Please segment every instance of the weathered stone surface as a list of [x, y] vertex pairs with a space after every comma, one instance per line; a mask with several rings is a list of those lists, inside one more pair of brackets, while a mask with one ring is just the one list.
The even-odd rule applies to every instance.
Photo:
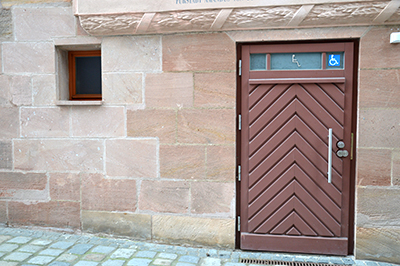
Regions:
[[141, 73], [107, 73], [103, 75], [102, 95], [104, 103], [111, 103], [124, 104], [122, 103], [131, 104], [137, 104], [143, 102], [143, 88], [142, 90], [143, 82], [143, 78]]
[[217, 107], [234, 108], [236, 105], [236, 92], [235, 73], [222, 73], [218, 72], [216, 73], [196, 73], [194, 80], [195, 84], [194, 97], [194, 103], [195, 107]]
[[107, 37], [103, 39], [102, 48], [102, 71], [107, 72], [130, 71], [148, 71], [152, 72], [157, 71], [161, 71], [161, 38], [158, 36], [130, 36], [128, 37]]
[[[10, 77], [5, 75], [0, 75], [0, 106], [4, 107], [11, 106], [11, 100], [10, 85], [9, 83]], [[0, 68], [1, 66], [1, 59], [0, 60]], [[0, 50], [1, 52], [1, 48]], [[1, 54], [0, 57], [1, 58]], [[1, 73], [1, 69], [0, 71]]]
[[33, 101], [33, 105], [37, 106], [48, 105], [54, 105], [56, 100], [56, 79], [55, 75], [36, 75], [32, 77], [32, 85]]
[[11, 141], [0, 141], [0, 169], [12, 169], [13, 164], [12, 155], [12, 145]]
[[66, 2], [64, 3], [69, 3], [73, 0], [3, 0], [2, 3], [3, 7], [10, 7], [14, 5], [28, 4], [41, 3], [56, 3], [61, 2], [59, 3]]
[[192, 146], [160, 145], [160, 173], [162, 178], [187, 179], [193, 179], [193, 180], [205, 178], [205, 146]]
[[108, 176], [131, 177], [140, 177], [153, 178], [157, 177], [157, 146], [158, 144], [156, 139], [121, 139], [117, 140], [106, 140], [106, 167]]
[[379, 107], [400, 107], [400, 90], [398, 89], [398, 85], [400, 82], [400, 70], [396, 69], [379, 69], [375, 70], [360, 70], [360, 83], [359, 100], [361, 108], [366, 107], [370, 108]]
[[235, 111], [232, 109], [204, 109], [200, 110], [182, 110], [178, 111], [178, 143], [192, 143], [215, 144], [234, 144], [235, 138]]
[[235, 164], [236, 152], [234, 146], [207, 146], [206, 171], [206, 178], [221, 181], [229, 181], [233, 182], [235, 179], [235, 170], [236, 162]]
[[187, 213], [189, 208], [189, 190], [190, 188], [189, 183], [185, 182], [163, 181], [149, 181], [143, 180], [141, 184], [140, 196], [139, 201], [139, 209], [141, 210], [157, 212], [162, 213], [162, 212], [171, 213]]
[[105, 179], [102, 174], [92, 174], [88, 175], [82, 176], [82, 209], [86, 210], [109, 211], [129, 211], [133, 212], [137, 209], [136, 180], [120, 179]]
[[13, 104], [18, 106], [25, 105], [31, 105], [32, 103], [32, 95], [31, 78], [27, 76], [14, 76], [10, 78], [10, 89], [11, 99]]
[[31, 173], [7, 172], [0, 172], [0, 189], [3, 190], [11, 189], [18, 190], [45, 190], [47, 183], [47, 178], [46, 174], [35, 173]]
[[19, 109], [14, 107], [10, 108], [0, 108], [0, 123], [1, 127], [0, 134], [0, 139], [5, 138], [12, 138], [19, 137]]
[[224, 215], [222, 214], [233, 216], [234, 196], [235, 195], [234, 188], [234, 183], [199, 182], [193, 182], [191, 185], [191, 212], [198, 214], [217, 214]]
[[7, 218], [7, 203], [5, 202], [0, 202], [0, 223], [6, 223], [8, 219]]
[[70, 173], [51, 173], [50, 176], [50, 198], [53, 200], [63, 200], [76, 201], [80, 201], [81, 192], [80, 187], [81, 182], [80, 180], [82, 175]]
[[225, 247], [230, 248], [234, 248], [235, 236], [235, 223], [233, 219], [221, 219], [177, 216], [163, 216], [153, 215], [152, 224], [153, 239], [156, 240], [168, 243], [190, 244]]
[[400, 109], [361, 109], [359, 115], [359, 119], [360, 123], [359, 128], [359, 147], [371, 147], [400, 148], [400, 134], [398, 133], [400, 129]]
[[383, 68], [398, 67], [398, 63], [400, 59], [400, 55], [396, 45], [390, 44], [389, 39], [390, 33], [398, 30], [392, 27], [374, 27], [369, 30], [361, 39], [360, 52], [360, 68]]
[[398, 206], [400, 199], [400, 189], [396, 188], [390, 188], [358, 187], [357, 192], [357, 226], [362, 227], [394, 226], [400, 226], [400, 210]]
[[21, 108], [21, 135], [24, 137], [69, 137], [69, 110], [65, 108], [53, 107], [55, 108]]
[[82, 227], [84, 231], [91, 233], [103, 233], [115, 235], [126, 236], [132, 237], [137, 239], [146, 240], [151, 239], [151, 216], [144, 214], [116, 213], [103, 212], [83, 211], [82, 214]]
[[400, 237], [400, 227], [381, 228], [383, 227], [367, 228], [357, 227], [356, 234], [356, 259], [365, 260], [372, 260], [382, 262], [386, 262], [398, 264], [400, 263], [399, 251], [400, 249], [400, 243], [398, 240]]
[[55, 73], [55, 54], [54, 47], [53, 43], [49, 42], [40, 42], [36, 43], [32, 42], [25, 42], [13, 43], [3, 43], [3, 63], [4, 73], [26, 73], [47, 74], [51, 74]]
[[158, 74], [147, 74], [145, 84], [145, 101], [147, 107], [163, 108], [167, 107], [176, 108], [187, 108], [193, 106], [193, 73], [160, 73]]
[[14, 165], [15, 169], [28, 170], [65, 171], [72, 170], [90, 172], [99, 172], [103, 171], [103, 149], [104, 151], [103, 141], [97, 140], [70, 140], [66, 139], [62, 140], [14, 140]]
[[358, 166], [358, 179], [357, 183], [364, 186], [368, 185], [381, 186], [391, 186], [391, 160], [392, 154], [391, 150], [369, 149], [358, 149], [357, 157], [358, 161], [357, 168]]
[[13, 31], [12, 22], [12, 13], [10, 9], [1, 8], [0, 6], [0, 40], [6, 40], [11, 38], [12, 36], [12, 29]]
[[77, 106], [72, 108], [71, 114], [72, 122], [72, 129], [71, 127], [72, 136], [77, 137], [118, 137], [126, 135], [125, 130], [125, 114], [124, 107], [102, 107], [98, 106], [94, 107], [92, 106], [88, 107], [84, 106]]
[[20, 202], [9, 202], [8, 207], [9, 221], [16, 224], [25, 225], [47, 226], [69, 228], [80, 228], [80, 204], [76, 202], [60, 202], [52, 201], [50, 202], [37, 203], [28, 204]]
[[176, 117], [177, 115], [175, 110], [168, 110], [164, 109], [162, 110], [153, 109], [139, 110], [131, 110], [127, 109], [127, 135], [131, 137], [156, 137], [160, 139], [160, 143], [176, 143]]
[[55, 6], [46, 8], [40, 7], [35, 8], [19, 7], [14, 8], [15, 28], [15, 36], [18, 41], [47, 40], [56, 37], [66, 37], [75, 35], [75, 23], [73, 13], [71, 7], [53, 7]]
[[190, 71], [213, 70], [235, 70], [235, 61], [236, 55], [234, 42], [224, 33], [216, 33], [214, 34], [197, 34], [175, 35], [167, 35], [163, 36], [163, 71]]
[[398, 186], [400, 186], [400, 151], [394, 151], [393, 154], [392, 171], [392, 179], [393, 185]]

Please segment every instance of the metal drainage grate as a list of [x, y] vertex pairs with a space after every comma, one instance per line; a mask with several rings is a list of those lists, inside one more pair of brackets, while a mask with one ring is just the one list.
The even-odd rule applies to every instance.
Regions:
[[[272, 265], [299, 266], [333, 266], [333, 264], [316, 263], [304, 262], [284, 261], [269, 260], [257, 259], [252, 259], [246, 258], [244, 259], [240, 259], [240, 263], [250, 264], [265, 265]], [[350, 266], [348, 265], [334, 264], [334, 266]]]

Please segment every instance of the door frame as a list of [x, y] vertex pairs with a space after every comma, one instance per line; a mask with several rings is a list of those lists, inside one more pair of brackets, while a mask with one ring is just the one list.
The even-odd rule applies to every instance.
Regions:
[[354, 255], [355, 243], [355, 210], [356, 172], [357, 150], [357, 144], [358, 102], [358, 76], [359, 54], [359, 38], [355, 39], [341, 39], [323, 40], [301, 41], [248, 42], [236, 43], [237, 64], [236, 65], [236, 118], [236, 169], [235, 173], [236, 177], [236, 204], [235, 243], [235, 248], [240, 250], [240, 243], [241, 239], [240, 234], [240, 222], [239, 218], [241, 213], [241, 188], [239, 178], [240, 174], [238, 166], [241, 165], [241, 132], [239, 123], [241, 122], [239, 118], [242, 111], [241, 95], [242, 91], [242, 85], [241, 64], [239, 63], [242, 59], [242, 45], [266, 45], [289, 44], [308, 44], [317, 43], [322, 44], [326, 43], [349, 42], [353, 43], [354, 47], [353, 68], [353, 85], [352, 114], [351, 130], [353, 134], [353, 141], [352, 145], [353, 153], [353, 158], [351, 161], [350, 168], [349, 214], [348, 241], [348, 255]]

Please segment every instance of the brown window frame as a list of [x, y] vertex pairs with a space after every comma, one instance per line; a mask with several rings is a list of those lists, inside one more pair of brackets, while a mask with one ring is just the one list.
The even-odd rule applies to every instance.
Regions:
[[68, 58], [69, 80], [69, 99], [72, 100], [102, 100], [102, 94], [77, 94], [76, 91], [76, 57], [88, 57], [101, 56], [101, 50], [95, 50], [91, 51], [68, 51]]

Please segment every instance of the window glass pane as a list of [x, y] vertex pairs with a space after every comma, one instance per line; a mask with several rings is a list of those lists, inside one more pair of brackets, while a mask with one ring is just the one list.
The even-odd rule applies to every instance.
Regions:
[[265, 54], [250, 54], [250, 70], [266, 70], [267, 68], [267, 55]]
[[327, 61], [326, 68], [329, 69], [344, 69], [344, 52], [331, 52], [326, 54], [327, 59], [325, 60]]
[[278, 53], [274, 54], [271, 54], [271, 70], [303, 70], [322, 69], [322, 53]]
[[96, 56], [92, 57], [75, 57], [76, 69], [76, 95], [83, 94], [101, 94], [101, 56]]

